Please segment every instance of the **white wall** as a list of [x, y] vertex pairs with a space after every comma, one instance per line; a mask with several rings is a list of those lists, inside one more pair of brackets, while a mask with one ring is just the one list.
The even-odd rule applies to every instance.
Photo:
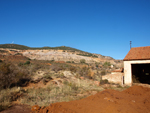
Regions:
[[131, 87], [132, 83], [132, 75], [131, 64], [141, 64], [145, 63], [143, 64], [150, 63], [150, 60], [135, 60], [133, 61], [124, 61], [124, 82], [126, 85], [130, 85]]
[[108, 81], [113, 83], [117, 83], [121, 85], [123, 85], [123, 73], [119, 73], [115, 74], [111, 74], [102, 76], [102, 80], [103, 80], [107, 79]]

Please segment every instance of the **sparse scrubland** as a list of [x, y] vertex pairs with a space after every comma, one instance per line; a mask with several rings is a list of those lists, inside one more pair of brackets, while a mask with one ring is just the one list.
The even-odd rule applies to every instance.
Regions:
[[[84, 61], [86, 60], [81, 60], [81, 63], [76, 64], [73, 62], [63, 63], [65, 62], [46, 61], [34, 60], [26, 59], [26, 62], [25, 60], [21, 62], [9, 61], [1, 61], [0, 64], [0, 98], [0, 110], [2, 110], [10, 106], [14, 103], [32, 105], [38, 104], [40, 106], [47, 106], [52, 103], [67, 101], [76, 100], [87, 97], [88, 96], [96, 93], [103, 90], [104, 88], [99, 86], [101, 81], [101, 83], [105, 83], [101, 80], [101, 76], [106, 74], [108, 70], [107, 71], [107, 67], [101, 69], [97, 67], [98, 63], [92, 64], [88, 64]], [[97, 81], [97, 83], [94, 82]]]
[[[122, 90], [126, 88], [121, 86], [118, 84], [110, 83], [107, 79], [102, 81], [102, 76], [105, 76], [106, 74], [110, 74], [111, 71], [117, 68], [122, 67], [121, 62], [118, 66], [118, 61], [113, 59], [109, 57], [105, 59], [105, 56], [84, 52], [76, 49], [63, 46], [61, 47], [51, 48], [47, 47], [41, 48], [29, 48], [29, 47], [12, 44], [11, 45], [0, 45], [4, 48], [0, 50], [0, 107], [0, 111], [1, 111], [15, 104], [31, 105], [47, 106], [53, 103], [60, 102], [67, 102], [73, 100], [78, 100], [87, 97], [105, 89], [108, 88], [119, 90]], [[14, 47], [14, 49], [3, 49], [8, 47], [10, 48]], [[110, 66], [113, 64], [113, 67]]]

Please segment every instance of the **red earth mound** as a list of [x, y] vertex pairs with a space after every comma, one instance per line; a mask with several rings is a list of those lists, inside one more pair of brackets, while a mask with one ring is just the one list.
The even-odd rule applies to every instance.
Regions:
[[31, 113], [72, 113], [150, 113], [150, 106], [149, 108], [150, 102], [150, 88], [148, 88], [140, 86], [133, 86], [121, 92], [114, 90], [108, 89], [103, 91], [96, 94], [80, 100], [78, 100], [67, 102], [63, 102], [51, 104], [50, 106], [44, 107], [40, 107], [36, 105], [34, 106], [32, 106], [32, 111]]

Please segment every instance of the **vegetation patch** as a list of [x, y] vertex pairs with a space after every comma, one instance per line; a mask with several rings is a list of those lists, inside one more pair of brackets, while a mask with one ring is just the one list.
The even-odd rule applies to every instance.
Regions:
[[2, 63], [0, 66], [0, 79], [1, 77], [0, 82], [0, 89], [7, 88], [14, 86], [18, 86], [22, 85], [25, 81], [30, 79], [29, 75], [28, 74], [28, 70], [27, 70], [23, 68], [21, 68], [17, 66], [10, 63]]
[[97, 58], [99, 57], [90, 53], [79, 53], [81, 54], [76, 54], [79, 55], [88, 57], [92, 57]]

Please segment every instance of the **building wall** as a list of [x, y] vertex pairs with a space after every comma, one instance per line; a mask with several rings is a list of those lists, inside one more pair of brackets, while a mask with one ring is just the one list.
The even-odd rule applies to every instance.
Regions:
[[117, 83], [121, 85], [123, 85], [123, 73], [119, 73], [115, 74], [111, 74], [102, 76], [102, 80], [103, 80], [107, 79], [108, 81], [113, 83]]
[[132, 83], [132, 75], [131, 64], [143, 64], [150, 63], [150, 60], [136, 60], [132, 61], [124, 61], [124, 82], [126, 85], [130, 85], [131, 87]]

